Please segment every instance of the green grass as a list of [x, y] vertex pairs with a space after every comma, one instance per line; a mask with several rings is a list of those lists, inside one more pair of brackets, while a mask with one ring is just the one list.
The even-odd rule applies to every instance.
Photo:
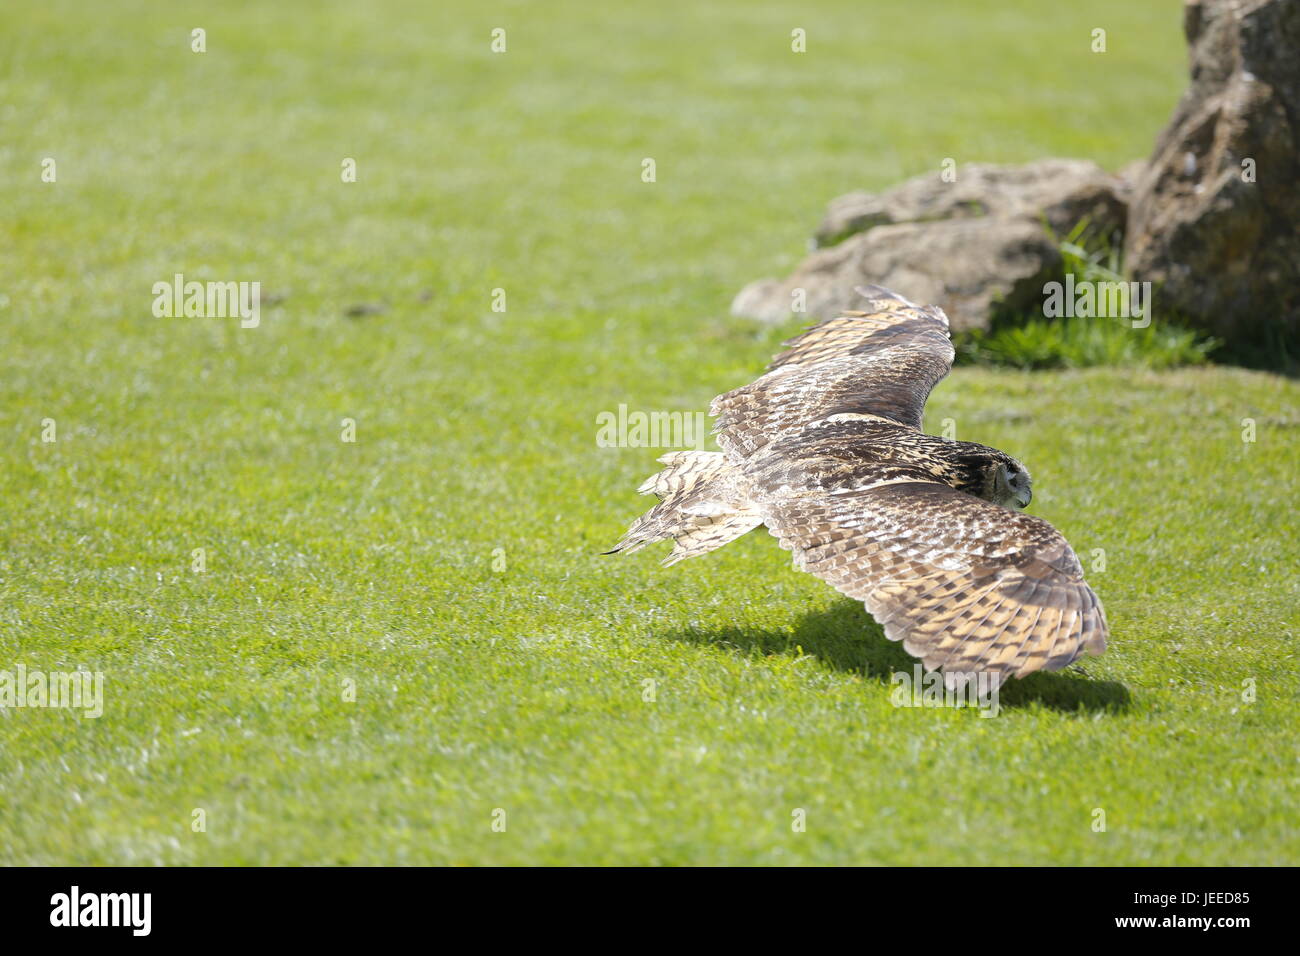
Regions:
[[[1035, 372], [960, 368], [935, 394], [927, 420], [1016, 454], [1035, 473], [1035, 512], [1058, 525], [1089, 565], [1104, 548], [1106, 572], [1090, 574], [1114, 628], [1111, 651], [1080, 668], [1011, 685], [1002, 715], [890, 706], [889, 671], [912, 666], [858, 607], [805, 574], [763, 532], [667, 571], [649, 554], [600, 557], [645, 502], [632, 491], [660, 451], [596, 447], [596, 414], [618, 407], [689, 411], [756, 374], [784, 334], [727, 317], [729, 299], [745, 281], [791, 267], [827, 199], [853, 188], [878, 188], [941, 163], [1081, 155], [1114, 168], [1146, 152], [1185, 82], [1179, 3], [948, 3], [917, 6], [659, 3], [652, 8], [545, 4], [115, 4], [111, 21], [95, 5], [53, 2], [0, 9], [0, 337], [0, 666], [104, 671], [106, 711], [98, 720], [55, 709], [0, 709], [0, 861], [11, 863], [1299, 863], [1297, 695], [1296, 384], [1277, 376], [1220, 368]], [[230, 319], [154, 319], [150, 286], [178, 271], [193, 279], [252, 279], [285, 298], [248, 331]], [[1088, 52], [1090, 29], [1108, 28], [1109, 53]], [[492, 27], [508, 28], [508, 54], [488, 52]], [[208, 53], [188, 52], [193, 26], [208, 29]], [[809, 53], [788, 52], [794, 26], [808, 29]], [[345, 318], [356, 303], [387, 303], [383, 314]], [[42, 157], [58, 159], [58, 183], [39, 182]], [[339, 182], [346, 156], [358, 159], [359, 182]], [[657, 158], [658, 182], [639, 181], [644, 156]], [[490, 311], [496, 287], [508, 290], [508, 312]], [[357, 442], [340, 441], [342, 419], [357, 421]], [[40, 441], [44, 418], [57, 421], [57, 443]], [[207, 549], [207, 571], [191, 572], [193, 549]], [[1242, 418], [1256, 420], [1257, 442], [1242, 442]], [[807, 832], [791, 832], [794, 809], [807, 810]]]
[[956, 345], [962, 364], [1005, 365], [1024, 369], [1083, 368], [1095, 366], [1127, 366], [1161, 369], [1204, 363], [1215, 342], [1195, 332], [1156, 320], [1144, 328], [1131, 328], [1128, 319], [1076, 317], [1053, 319], [1032, 318], [1018, 324], [1010, 324], [987, 333], [975, 331], [959, 339]]
[[[1103, 317], [1076, 315], [1045, 319], [1041, 311], [1034, 315], [996, 314], [988, 330], [972, 330], [956, 336], [955, 343], [959, 364], [1005, 365], [1023, 369], [1078, 368], [1097, 366], [1122, 366], [1163, 369], [1204, 363], [1222, 342], [1181, 325], [1177, 320], [1147, 306], [1150, 318], [1144, 326], [1134, 327], [1132, 318], [1113, 316]], [[1078, 283], [1119, 283], [1127, 281], [1119, 246], [1109, 238], [1087, 238], [1088, 224], [1085, 218], [1065, 237], [1056, 237], [1063, 258], [1056, 281], [1063, 282], [1068, 274]]]

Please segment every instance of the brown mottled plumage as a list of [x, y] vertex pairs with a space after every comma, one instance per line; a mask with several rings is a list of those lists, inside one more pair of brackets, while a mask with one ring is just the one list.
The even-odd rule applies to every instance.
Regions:
[[945, 313], [933, 306], [919, 307], [883, 288], [859, 289], [871, 308], [822, 322], [786, 344], [790, 345], [755, 382], [717, 397], [711, 407], [721, 452], [679, 451], [659, 459], [668, 466], [640, 487], [662, 501], [634, 523], [614, 550], [630, 550], [670, 537], [676, 542], [665, 564], [710, 551], [763, 523], [794, 556], [795, 564], [864, 603], [891, 639], [957, 683], [983, 672], [994, 680], [1067, 666], [1085, 651], [1100, 655], [1107, 643], [1105, 614], [1068, 542], [1046, 522], [1005, 506], [1028, 504], [1030, 476], [1014, 458], [989, 447], [921, 433], [923, 407], [931, 390], [950, 370], [953, 356]]

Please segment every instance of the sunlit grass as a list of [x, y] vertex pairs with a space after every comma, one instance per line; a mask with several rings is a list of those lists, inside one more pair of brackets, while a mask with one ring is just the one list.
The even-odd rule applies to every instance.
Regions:
[[[1237, 370], [1024, 372], [961, 368], [936, 392], [927, 418], [1017, 455], [1035, 475], [1035, 509], [1074, 542], [1110, 614], [1113, 648], [1081, 669], [1013, 685], [1003, 715], [893, 708], [886, 673], [912, 664], [856, 606], [802, 573], [764, 532], [667, 571], [650, 555], [600, 557], [645, 502], [633, 492], [661, 450], [597, 448], [596, 415], [619, 406], [687, 412], [754, 376], [790, 329], [761, 329], [726, 314], [742, 284], [794, 264], [827, 199], [853, 188], [877, 188], [940, 163], [1084, 156], [1112, 168], [1146, 152], [1185, 81], [1179, 3], [1101, 3], [1082, 9], [956, 1], [943, 4], [696, 5], [222, 4], [9, 4], [0, 9], [0, 244], [0, 519], [0, 667], [103, 670], [106, 714], [92, 721], [63, 710], [0, 710], [0, 861], [22, 863], [798, 863], [1296, 863], [1296, 385]], [[256, 280], [281, 298], [252, 330], [226, 319], [154, 319], [150, 287], [179, 271], [195, 279]], [[1089, 30], [1107, 25], [1110, 53], [1089, 53]], [[489, 53], [490, 29], [508, 28], [509, 53]], [[788, 52], [794, 26], [808, 29], [808, 54]], [[207, 27], [208, 53], [189, 52], [192, 27]], [[58, 183], [39, 181], [44, 156], [57, 158]], [[339, 181], [344, 157], [357, 159], [358, 182]], [[657, 159], [657, 183], [639, 179], [646, 156]], [[387, 309], [352, 319], [345, 312], [367, 302]]]

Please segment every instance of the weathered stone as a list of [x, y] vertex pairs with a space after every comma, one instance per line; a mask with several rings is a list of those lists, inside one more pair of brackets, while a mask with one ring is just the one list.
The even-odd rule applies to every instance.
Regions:
[[1046, 220], [1053, 230], [1063, 234], [1071, 230], [1080, 220], [1087, 218], [1100, 230], [1111, 232], [1123, 228], [1125, 217], [1124, 183], [1089, 161], [1049, 159], [1020, 166], [972, 164], [960, 168], [956, 182], [946, 182], [937, 174], [920, 175], [878, 194], [854, 192], [833, 200], [813, 239], [816, 247], [832, 246], [849, 236], [881, 225], [983, 217], [1032, 217]]
[[986, 328], [997, 310], [1028, 311], [1039, 307], [1043, 285], [1061, 268], [1060, 253], [1048, 229], [1062, 236], [1086, 218], [1094, 235], [1112, 236], [1124, 228], [1127, 184], [1086, 161], [1047, 160], [1018, 167], [975, 165], [959, 168], [956, 182], [945, 182], [938, 173], [914, 178], [880, 194], [856, 193], [834, 200], [814, 239], [819, 248], [786, 280], [765, 279], [746, 286], [732, 303], [732, 313], [778, 323], [802, 312], [811, 320], [830, 317], [856, 303], [855, 285], [880, 284], [916, 301], [941, 305], [955, 329]]
[[1152, 159], [1135, 186], [1126, 240], [1126, 265], [1137, 279], [1153, 282], [1157, 315], [1167, 311], [1232, 341], [1276, 341], [1276, 336], [1294, 338], [1300, 325], [1300, 97], [1300, 0], [1192, 0], [1185, 7], [1184, 29], [1190, 46], [1191, 83], [1157, 141]]
[[860, 305], [854, 287], [877, 282], [918, 302], [938, 305], [946, 311], [955, 330], [984, 325], [999, 307], [1020, 310], [1036, 308], [1044, 284], [1061, 265], [1057, 247], [1038, 221], [1025, 218], [960, 218], [929, 223], [904, 223], [882, 226], [855, 236], [831, 248], [813, 253], [786, 281], [767, 280], [745, 287], [732, 305], [735, 313], [773, 322], [789, 320], [799, 304], [796, 290], [802, 290], [804, 311], [811, 319], [826, 318]]

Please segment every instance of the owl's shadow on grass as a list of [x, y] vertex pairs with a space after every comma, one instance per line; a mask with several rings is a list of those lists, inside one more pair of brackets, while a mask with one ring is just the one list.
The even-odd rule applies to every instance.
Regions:
[[[689, 630], [667, 635], [674, 639], [690, 643], [730, 647], [745, 655], [797, 654], [799, 649], [837, 670], [860, 674], [889, 686], [891, 674], [902, 671], [910, 675], [919, 662], [904, 651], [900, 643], [888, 640], [880, 627], [858, 602], [844, 599], [828, 609], [804, 614], [787, 629], [772, 630], [732, 627], [709, 630]], [[1003, 708], [1023, 707], [1036, 703], [1056, 711], [1119, 712], [1129, 707], [1130, 695], [1124, 684], [1112, 681], [1098, 681], [1079, 674], [1078, 663], [1064, 672], [1040, 672], [1004, 683], [998, 699]]]

